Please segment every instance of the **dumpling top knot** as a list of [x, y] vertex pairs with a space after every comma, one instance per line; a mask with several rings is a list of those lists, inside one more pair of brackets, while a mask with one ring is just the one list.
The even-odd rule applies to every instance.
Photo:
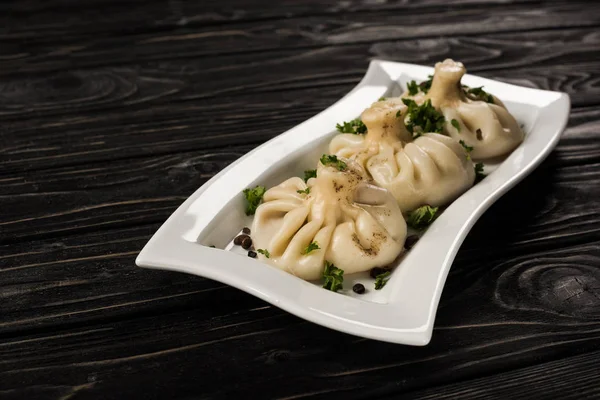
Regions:
[[401, 117], [405, 113], [407, 106], [403, 103], [401, 98], [391, 98], [380, 101], [374, 103], [362, 113], [361, 119], [367, 128], [366, 142], [394, 142], [399, 141], [407, 142], [412, 140], [412, 135], [406, 128]]
[[426, 98], [430, 98], [434, 107], [439, 108], [439, 107], [466, 100], [466, 96], [464, 96], [461, 85], [461, 80], [467, 70], [461, 62], [456, 62], [451, 59], [447, 59], [442, 62], [436, 63], [435, 68], [434, 80]]

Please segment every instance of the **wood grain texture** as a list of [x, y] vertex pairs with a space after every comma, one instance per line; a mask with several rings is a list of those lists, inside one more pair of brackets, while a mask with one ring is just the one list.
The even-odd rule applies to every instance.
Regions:
[[[413, 62], [433, 63], [437, 58], [458, 54], [474, 73], [523, 85], [567, 92], [572, 95], [574, 106], [597, 106], [600, 92], [596, 84], [600, 67], [599, 63], [584, 61], [599, 48], [597, 35], [588, 29], [564, 34], [531, 35], [528, 46], [514, 34], [495, 39], [477, 39], [478, 47], [473, 47], [474, 40], [453, 40], [430, 47], [419, 53], [420, 58], [406, 59], [407, 43], [376, 44], [361, 47], [334, 47], [283, 54], [270, 53], [250, 64], [252, 56], [240, 57], [232, 67], [233, 58], [220, 58], [204, 68], [197, 62], [188, 60], [161, 63], [143, 68], [136, 66], [113, 70], [77, 71], [21, 80], [10, 80], [4, 85], [0, 84], [0, 93], [6, 92], [4, 101], [0, 98], [1, 137], [11, 139], [0, 151], [0, 174], [100, 161], [192, 150], [201, 150], [235, 144], [259, 144], [319, 112], [348, 92], [362, 77], [367, 65], [365, 58], [357, 57], [364, 50], [366, 59], [370, 56]], [[564, 53], [577, 63], [570, 65], [551, 65]], [[546, 53], [534, 49], [526, 59], [521, 54], [529, 48], [546, 48]], [[497, 70], [491, 68], [499, 58], [504, 64]], [[345, 62], [346, 68], [341, 75], [337, 62]], [[265, 67], [274, 72], [263, 78]], [[300, 73], [291, 73], [297, 68]]]
[[[111, 34], [82, 30], [85, 19], [74, 24], [80, 29], [66, 30], [60, 22], [54, 28], [46, 26], [32, 38], [30, 32], [22, 38], [11, 31], [4, 37], [11, 40], [11, 45], [3, 47], [0, 52], [0, 73], [9, 74], [96, 65], [106, 65], [131, 62], [135, 60], [159, 60], [167, 58], [194, 57], [241, 52], [273, 50], [282, 47], [286, 48], [329, 45], [346, 45], [350, 43], [405, 39], [410, 38], [484, 34], [548, 28], [594, 27], [599, 23], [600, 5], [591, 2], [586, 7], [588, 12], [582, 13], [580, 5], [566, 2], [543, 2], [534, 8], [530, 3], [489, 4], [485, 7], [464, 6], [451, 9], [439, 7], [424, 11], [418, 8], [403, 7], [400, 3], [397, 8], [346, 13], [342, 15], [315, 15], [294, 17], [293, 10], [289, 18], [230, 23], [224, 28], [221, 24], [187, 28], [186, 16], [181, 9], [177, 33], [165, 32], [136, 33], [138, 22], [123, 29], [118, 25], [112, 25]], [[148, 12], [129, 14], [132, 10], [124, 13], [137, 20]], [[168, 2], [169, 7], [176, 7], [177, 2]]]
[[[0, 213], [0, 399], [239, 398], [323, 398], [491, 399], [600, 398], [598, 387], [600, 352], [600, 80], [600, 8], [597, 2], [510, 0], [290, 1], [281, 4], [259, 0], [184, 1], [172, 0], [92, 0], [81, 4], [66, 0], [25, 0], [0, 3]], [[464, 61], [471, 73], [526, 86], [568, 92], [574, 106], [566, 132], [552, 155], [532, 174], [488, 210], [468, 236], [453, 265], [441, 299], [432, 343], [423, 348], [392, 345], [353, 337], [308, 323], [229, 286], [195, 276], [139, 269], [134, 264], [135, 255], [172, 211], [206, 180], [246, 152], [322, 110], [347, 93], [363, 75], [370, 59], [379, 58], [429, 65], [448, 56]]]
[[[178, 205], [210, 177], [254, 147], [250, 145], [227, 146], [231, 141], [238, 140], [241, 144], [248, 136], [246, 131], [233, 129], [232, 139], [214, 135], [202, 139], [192, 136], [183, 142], [189, 147], [201, 146], [208, 140], [221, 141], [225, 148], [119, 160], [108, 163], [100, 162], [13, 175], [2, 180], [4, 194], [0, 196], [0, 243], [5, 243], [86, 232], [93, 230], [136, 224], [163, 222]], [[543, 240], [550, 235], [596, 235], [600, 226], [594, 207], [598, 192], [600, 175], [596, 173], [580, 175], [581, 168], [595, 168], [600, 162], [600, 106], [573, 111], [570, 125], [552, 157], [541, 168], [537, 178], [530, 178], [521, 186], [525, 192], [521, 195], [518, 188], [506, 196], [509, 208], [492, 213], [499, 221], [513, 206], [523, 218], [538, 217], [534, 225], [528, 224], [523, 227], [524, 234], [528, 232], [531, 243], [548, 244]], [[285, 116], [286, 107], [275, 112], [267, 106], [268, 114], [253, 116], [257, 120], [265, 121], [272, 117], [274, 127], [280, 118]], [[535, 198], [537, 193], [544, 193], [539, 200], [546, 202], [537, 208], [519, 206], [523, 197]], [[156, 137], [165, 132], [157, 129]], [[249, 121], [240, 118], [241, 125]], [[581, 228], [574, 231], [574, 224]], [[506, 238], [497, 238], [503, 243]], [[252, 142], [258, 138], [247, 138]]]

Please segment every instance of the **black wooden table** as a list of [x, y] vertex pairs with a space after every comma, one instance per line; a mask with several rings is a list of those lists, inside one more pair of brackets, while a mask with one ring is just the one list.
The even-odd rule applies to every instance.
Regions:
[[[589, 398], [600, 395], [600, 7], [596, 2], [443, 0], [411, 1], [268, 1], [88, 0], [20, 0], [0, 3], [0, 399], [232, 398], [449, 398]], [[441, 300], [432, 343], [424, 348], [387, 344], [346, 335], [306, 322], [236, 289], [199, 277], [135, 268], [134, 259], [147, 240], [178, 205], [216, 172], [255, 147], [322, 110], [347, 93], [361, 79], [371, 58], [379, 58], [429, 65], [448, 56], [463, 61], [471, 73], [526, 86], [568, 92], [573, 104], [569, 125], [555, 152], [529, 177], [493, 206], [477, 224], [461, 249], [451, 271]]]

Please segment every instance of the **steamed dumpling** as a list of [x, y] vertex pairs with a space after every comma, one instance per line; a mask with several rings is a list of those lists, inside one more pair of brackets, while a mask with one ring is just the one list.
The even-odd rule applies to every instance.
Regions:
[[388, 189], [396, 199], [402, 211], [407, 212], [426, 204], [437, 206], [446, 204], [454, 200], [473, 185], [475, 176], [473, 164], [462, 146], [452, 138], [434, 133], [428, 133], [407, 144], [412, 136], [407, 130], [403, 122], [407, 107], [398, 100], [394, 98], [394, 125], [386, 119], [387, 115], [378, 108], [372, 107], [364, 111], [361, 117], [367, 128], [367, 135], [352, 135], [344, 134], [338, 135], [331, 141], [329, 149], [330, 153], [355, 160], [366, 170], [378, 186]]
[[[322, 275], [325, 261], [331, 262], [348, 274], [390, 264], [401, 253], [406, 235], [406, 223], [394, 198], [385, 190], [368, 183], [366, 175], [359, 165], [348, 160], [343, 172], [336, 167], [319, 164], [316, 178], [311, 178], [307, 184], [300, 178], [291, 178], [267, 191], [263, 198], [263, 202], [257, 209], [252, 228], [252, 236], [255, 249], [267, 249], [271, 257], [259, 256], [262, 260], [306, 280], [319, 279]], [[306, 248], [314, 241], [320, 248], [305, 254]], [[308, 188], [310, 193], [301, 193]]]
[[348, 158], [353, 157], [363, 168], [367, 159], [371, 156], [379, 153], [390, 147], [401, 147], [402, 141], [407, 142], [412, 140], [412, 135], [406, 128], [403, 122], [403, 115], [405, 115], [407, 107], [403, 103], [400, 98], [391, 98], [384, 101], [379, 101], [374, 103], [361, 114], [361, 119], [367, 128], [367, 133], [364, 135], [348, 134], [340, 134], [335, 136], [329, 146], [329, 152], [338, 156]]
[[[466, 72], [465, 68], [462, 63], [447, 59], [443, 62], [437, 63], [431, 87], [426, 95], [420, 92], [412, 98], [419, 104], [431, 98], [432, 105], [444, 115], [445, 119], [444, 131], [457, 140], [463, 140], [465, 144], [474, 148], [470, 155], [476, 159], [482, 159], [504, 155], [515, 149], [524, 140], [524, 135], [517, 122], [499, 99], [491, 95], [483, 100], [465, 90], [461, 85], [461, 79]], [[452, 125], [452, 120], [457, 120], [459, 129]]]
[[403, 212], [411, 211], [423, 205], [440, 206], [450, 203], [467, 190], [473, 185], [475, 177], [474, 165], [461, 145], [450, 137], [435, 133], [426, 133], [398, 150], [387, 149], [372, 157], [366, 162], [366, 167], [375, 182], [380, 186], [389, 190], [396, 199]]

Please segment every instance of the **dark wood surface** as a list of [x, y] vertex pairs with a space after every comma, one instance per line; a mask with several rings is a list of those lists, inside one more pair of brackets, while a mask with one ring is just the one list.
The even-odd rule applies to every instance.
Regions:
[[[573, 399], [600, 397], [600, 110], [600, 4], [593, 1], [483, 1], [479, 0], [311, 1], [220, 0], [216, 1], [139, 0], [19, 0], [0, 3], [0, 372], [0, 399], [237, 398], [381, 398], [434, 399], [440, 398]], [[346, 335], [301, 320], [231, 287], [198, 277], [135, 268], [135, 256], [158, 227], [182, 201], [210, 177], [243, 154], [332, 104], [358, 83], [372, 57], [431, 65], [447, 56], [462, 60], [472, 73], [522, 85], [570, 93], [573, 108], [568, 127], [556, 150], [535, 172], [493, 206], [477, 224], [458, 253], [442, 297], [431, 344], [423, 348], [387, 344]]]

